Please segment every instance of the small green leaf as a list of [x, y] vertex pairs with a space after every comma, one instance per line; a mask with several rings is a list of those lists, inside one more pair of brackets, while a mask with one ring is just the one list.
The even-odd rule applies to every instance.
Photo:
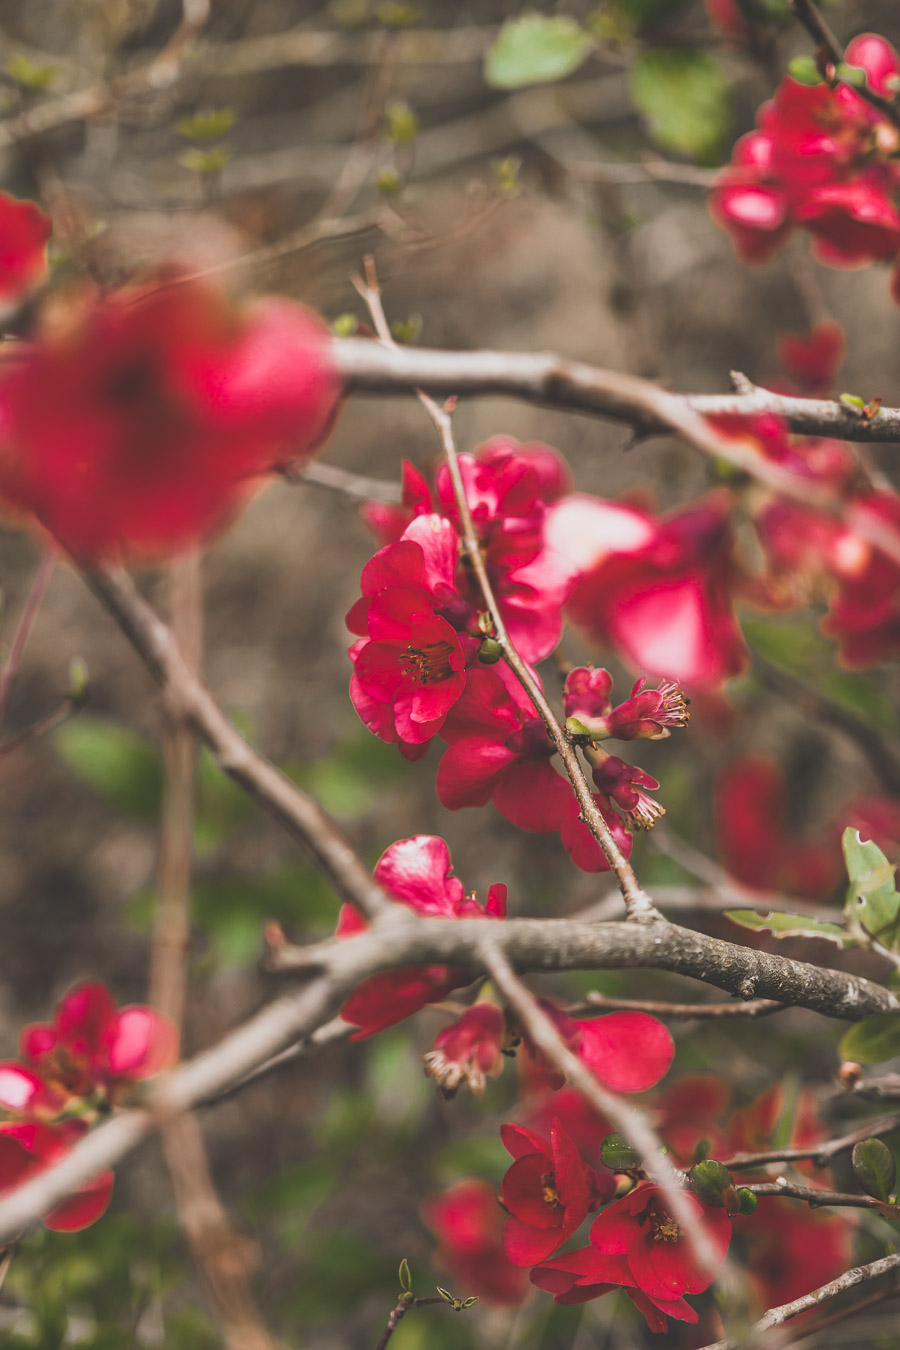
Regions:
[[693, 1191], [704, 1204], [714, 1207], [722, 1207], [724, 1203], [723, 1194], [734, 1187], [731, 1172], [715, 1159], [707, 1159], [694, 1165], [689, 1172], [689, 1183]]
[[896, 891], [894, 880], [895, 868], [873, 841], [863, 841], [858, 831], [848, 827], [842, 835], [842, 845], [850, 883], [845, 904], [845, 913], [849, 926], [858, 925], [870, 936], [888, 948], [896, 946], [900, 940], [900, 898]]
[[341, 337], [346, 337], [354, 335], [357, 331], [359, 325], [359, 321], [356, 315], [347, 311], [336, 317], [332, 322], [331, 327], [336, 336]]
[[865, 400], [860, 396], [854, 395], [847, 393], [841, 393], [839, 397], [839, 402], [846, 407], [862, 413], [865, 408]]
[[400, 0], [387, 0], [376, 9], [376, 16], [385, 26], [397, 28], [414, 26], [419, 23], [422, 17], [422, 11], [420, 5], [413, 3], [404, 3]]
[[220, 139], [230, 131], [236, 123], [237, 117], [233, 109], [223, 108], [221, 109], [204, 111], [182, 119], [177, 123], [176, 130], [184, 138], [199, 142], [207, 142]]
[[415, 141], [419, 131], [419, 123], [416, 115], [407, 102], [399, 99], [388, 104], [385, 111], [384, 124], [384, 134], [387, 141], [396, 146], [408, 145]]
[[501, 192], [512, 197], [518, 196], [523, 189], [519, 178], [522, 162], [521, 158], [516, 156], [509, 156], [502, 159], [491, 161], [491, 167], [494, 181]]
[[568, 75], [582, 64], [595, 44], [575, 20], [566, 16], [546, 16], [535, 13], [528, 13], [507, 21], [487, 53], [485, 64], [485, 80], [492, 88], [513, 89], [536, 83], [552, 82]]
[[455, 1306], [457, 1302], [456, 1298], [447, 1290], [440, 1286], [436, 1286], [437, 1292], [445, 1302], [449, 1303], [451, 1306]]
[[844, 1035], [839, 1044], [839, 1053], [844, 1060], [868, 1064], [882, 1063], [900, 1055], [900, 1013], [884, 1013], [868, 1018], [852, 1026]]
[[788, 63], [788, 71], [792, 78], [799, 83], [808, 86], [815, 86], [822, 83], [822, 77], [812, 56], [803, 54], [795, 57]]
[[853, 1169], [859, 1184], [866, 1193], [883, 1202], [888, 1202], [896, 1180], [896, 1162], [892, 1152], [882, 1140], [875, 1138], [870, 1138], [856, 1144], [853, 1148], [851, 1157]]
[[398, 1277], [401, 1290], [405, 1293], [411, 1293], [411, 1274], [408, 1259], [404, 1257], [401, 1261], [398, 1271]]
[[748, 1216], [754, 1214], [758, 1206], [758, 1197], [751, 1191], [747, 1188], [743, 1187], [738, 1189], [737, 1194], [740, 1208], [739, 1213], [743, 1216]]
[[163, 774], [160, 759], [152, 743], [133, 732], [110, 721], [83, 716], [62, 726], [55, 736], [56, 748], [69, 769], [86, 784], [114, 810], [145, 820], [157, 818], [162, 798]]
[[462, 1301], [461, 1305], [462, 1309], [466, 1309], [472, 1307], [479, 1301], [478, 1296], [470, 1296]]
[[839, 79], [856, 88], [865, 88], [867, 80], [867, 73], [864, 68], [841, 62], [835, 67], [835, 74]]
[[626, 1140], [620, 1133], [611, 1133], [604, 1138], [601, 1144], [601, 1156], [603, 1164], [610, 1170], [616, 1172], [628, 1171], [641, 1167], [641, 1156]]
[[202, 150], [193, 147], [182, 152], [178, 157], [178, 162], [184, 167], [192, 171], [205, 176], [213, 176], [220, 173], [233, 157], [233, 151], [224, 145], [210, 150]]
[[22, 87], [34, 92], [41, 92], [49, 87], [56, 78], [57, 70], [53, 65], [34, 62], [22, 52], [14, 52], [6, 62], [5, 71], [10, 78]]
[[714, 57], [703, 51], [686, 48], [659, 48], [643, 50], [632, 65], [630, 84], [631, 98], [636, 108], [647, 120], [651, 136], [663, 148], [704, 161], [715, 160], [720, 153], [730, 128], [731, 114], [729, 85], [723, 69]]
[[839, 924], [818, 920], [810, 916], [775, 912], [761, 914], [749, 909], [725, 911], [725, 917], [743, 927], [757, 931], [767, 931], [778, 937], [817, 937], [836, 943], [840, 946], [853, 945], [850, 935]]

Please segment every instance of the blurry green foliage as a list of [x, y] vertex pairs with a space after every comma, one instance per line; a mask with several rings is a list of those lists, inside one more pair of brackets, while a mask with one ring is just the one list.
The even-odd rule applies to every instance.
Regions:
[[222, 146], [204, 151], [194, 146], [182, 152], [178, 157], [179, 164], [192, 171], [202, 175], [213, 176], [221, 172], [230, 161], [233, 156], [233, 152], [228, 146]]
[[67, 766], [111, 808], [141, 820], [153, 821], [157, 818], [162, 800], [163, 780], [162, 766], [156, 748], [149, 740], [113, 722], [96, 717], [82, 716], [61, 726], [55, 737], [56, 747]]
[[364, 814], [378, 804], [386, 790], [406, 778], [406, 764], [393, 748], [360, 729], [343, 740], [324, 758], [302, 763], [293, 761], [284, 765], [284, 770], [298, 785], [317, 797], [327, 811], [342, 818], [350, 818]]
[[220, 139], [233, 128], [237, 120], [237, 115], [233, 109], [227, 107], [219, 109], [203, 111], [181, 119], [177, 124], [176, 129], [179, 134], [187, 139], [199, 142], [207, 142]]
[[164, 1326], [166, 1346], [195, 1350], [211, 1350], [222, 1342], [201, 1309], [184, 1305], [170, 1314], [165, 1299], [183, 1282], [184, 1268], [176, 1250], [174, 1225], [168, 1220], [146, 1221], [118, 1213], [75, 1235], [38, 1230], [26, 1237], [11, 1266], [4, 1291], [4, 1300], [24, 1308], [20, 1324], [13, 1330], [0, 1332], [0, 1350], [58, 1350], [65, 1341], [92, 1350], [127, 1350], [135, 1345], [135, 1329], [144, 1315], [151, 1315]]
[[56, 79], [57, 71], [53, 65], [34, 62], [22, 52], [13, 52], [6, 62], [4, 69], [6, 74], [21, 87], [32, 92], [41, 92], [48, 88]]
[[394, 100], [387, 105], [384, 116], [384, 136], [389, 143], [398, 146], [405, 146], [414, 142], [419, 132], [419, 123], [416, 114], [405, 100]]
[[293, 1287], [285, 1306], [286, 1317], [303, 1328], [313, 1321], [346, 1316], [348, 1308], [360, 1307], [370, 1294], [377, 1294], [385, 1299], [384, 1319], [385, 1323], [396, 1296], [396, 1258], [387, 1248], [377, 1247], [351, 1230], [316, 1231], [314, 1241], [307, 1243]]
[[850, 883], [845, 904], [845, 914], [849, 927], [873, 938], [888, 949], [896, 950], [900, 941], [900, 897], [896, 891], [894, 875], [896, 870], [874, 842], [862, 840], [858, 831], [848, 828], [843, 831], [842, 845]]
[[720, 156], [731, 127], [730, 89], [723, 69], [714, 57], [703, 51], [686, 48], [655, 48], [641, 51], [631, 69], [630, 90], [635, 107], [647, 120], [651, 137], [664, 149], [691, 156], [703, 162], [713, 162]]
[[867, 1064], [882, 1063], [900, 1055], [900, 1013], [885, 1013], [868, 1018], [854, 1025], [845, 1033], [840, 1042], [839, 1051], [843, 1059]]
[[809, 618], [781, 621], [744, 618], [742, 622], [743, 631], [751, 647], [775, 668], [808, 683], [838, 708], [870, 726], [893, 733], [900, 730], [897, 714], [877, 681], [873, 677], [834, 670], [834, 648], [815, 631]]
[[689, 0], [612, 0], [607, 9], [598, 11], [598, 16], [606, 12], [618, 16], [634, 30], [638, 31], [672, 19], [685, 9]]
[[494, 88], [513, 89], [536, 83], [551, 82], [565, 77], [582, 64], [594, 46], [594, 41], [575, 20], [567, 16], [545, 16], [534, 12], [507, 20], [487, 53], [484, 71], [486, 82]]

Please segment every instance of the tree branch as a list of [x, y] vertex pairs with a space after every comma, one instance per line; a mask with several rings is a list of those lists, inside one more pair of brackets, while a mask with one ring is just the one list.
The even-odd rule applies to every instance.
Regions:
[[772, 1182], [742, 1184], [742, 1189], [747, 1189], [759, 1198], [784, 1197], [797, 1199], [805, 1202], [813, 1209], [824, 1207], [838, 1207], [871, 1208], [883, 1213], [885, 1207], [885, 1203], [865, 1194], [843, 1193], [795, 1184], [780, 1176]]
[[787, 1148], [758, 1152], [738, 1152], [722, 1164], [730, 1169], [787, 1161], [810, 1160], [821, 1166], [840, 1154], [851, 1150], [857, 1143], [870, 1138], [880, 1137], [900, 1130], [900, 1114], [894, 1114], [865, 1123], [854, 1131], [826, 1142], [807, 1147]]
[[754, 1019], [785, 1011], [788, 1005], [773, 1000], [758, 999], [740, 1003], [730, 1002], [682, 1003], [609, 997], [593, 991], [587, 994], [584, 1002], [566, 1008], [566, 1012], [571, 1016], [597, 1011], [627, 1010], [645, 1012], [662, 1017], [712, 1019], [740, 1017]]
[[702, 1350], [736, 1350], [754, 1341], [766, 1332], [862, 1283], [900, 1270], [900, 1253], [896, 1253], [865, 1265], [851, 1269], [832, 1281], [793, 1301], [769, 1310], [739, 1342], [732, 1339], [725, 1339], [706, 1346]]
[[222, 712], [205, 686], [185, 661], [172, 634], [123, 571], [84, 572], [85, 582], [111, 613], [169, 699], [206, 743], [222, 769], [304, 846], [337, 891], [370, 918], [391, 908], [392, 901], [374, 880], [342, 833], [316, 800], [301, 790], [268, 760], [252, 748]]
[[[813, 39], [818, 49], [824, 53], [830, 65], [837, 67], [845, 60], [844, 49], [812, 0], [787, 0], [788, 7]], [[859, 86], [835, 74], [835, 82], [846, 84], [896, 126], [900, 127], [900, 109], [894, 101], [881, 95], [866, 83]]]

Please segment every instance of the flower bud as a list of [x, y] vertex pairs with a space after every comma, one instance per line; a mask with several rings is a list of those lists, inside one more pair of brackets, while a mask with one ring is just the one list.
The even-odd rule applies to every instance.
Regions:
[[641, 1167], [641, 1157], [634, 1148], [630, 1146], [622, 1135], [618, 1133], [611, 1133], [604, 1138], [601, 1145], [601, 1156], [603, 1164], [611, 1171], [616, 1172], [630, 1171]]
[[733, 1179], [728, 1169], [714, 1159], [707, 1159], [692, 1166], [688, 1175], [691, 1188], [700, 1200], [708, 1206], [719, 1208], [726, 1206], [726, 1196], [728, 1192], [734, 1192]]

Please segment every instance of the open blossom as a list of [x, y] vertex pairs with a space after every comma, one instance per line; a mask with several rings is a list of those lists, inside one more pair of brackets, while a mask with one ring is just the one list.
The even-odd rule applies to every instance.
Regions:
[[699, 690], [714, 689], [744, 668], [747, 653], [734, 614], [732, 595], [735, 568], [730, 520], [732, 505], [728, 492], [714, 492], [695, 504], [659, 519], [630, 507], [575, 493], [551, 509], [546, 535], [550, 543], [569, 558], [579, 573], [566, 607], [573, 620], [592, 640], [609, 645], [637, 673], [648, 673]]
[[150, 1007], [135, 1005], [118, 1008], [107, 989], [100, 983], [86, 983], [75, 987], [60, 1001], [52, 1023], [26, 1026], [21, 1033], [20, 1047], [24, 1060], [0, 1063], [0, 1106], [17, 1114], [48, 1118], [60, 1115], [71, 1102], [97, 1099], [113, 1104], [127, 1087], [172, 1067], [177, 1058], [178, 1034], [170, 1020]]
[[[31, 1121], [0, 1123], [0, 1195], [15, 1188], [44, 1168], [60, 1160], [88, 1130], [87, 1123], [77, 1120], [69, 1120], [57, 1126]], [[101, 1217], [109, 1205], [114, 1182], [113, 1172], [105, 1169], [79, 1187], [44, 1216], [43, 1221], [46, 1228], [59, 1232], [76, 1232], [88, 1227]]]
[[476, 1296], [486, 1302], [502, 1306], [518, 1306], [527, 1294], [529, 1286], [527, 1273], [509, 1260], [504, 1251], [502, 1238], [504, 1217], [497, 1200], [496, 1187], [484, 1179], [471, 1178], [456, 1183], [440, 1195], [428, 1200], [423, 1207], [423, 1219], [438, 1239], [439, 1247], [433, 1258], [436, 1265], [447, 1270], [455, 1284], [454, 1291], [460, 1297]]
[[714, 1270], [701, 1267], [680, 1224], [672, 1217], [665, 1192], [658, 1186], [642, 1185], [604, 1209], [591, 1226], [589, 1246], [545, 1262], [531, 1273], [534, 1283], [555, 1293], [557, 1303], [580, 1303], [621, 1286], [644, 1313], [652, 1331], [666, 1331], [666, 1316], [693, 1323], [698, 1317], [683, 1295], [700, 1293], [710, 1285], [726, 1255], [731, 1240], [731, 1221], [722, 1209], [706, 1207], [693, 1193], [684, 1192], [684, 1200], [704, 1229], [717, 1261]]
[[[568, 471], [555, 451], [544, 445], [521, 445], [511, 437], [497, 436], [482, 445], [475, 455], [460, 455], [460, 468], [474, 525], [499, 609], [513, 642], [524, 659], [533, 663], [546, 657], [559, 642], [562, 621], [561, 608], [571, 583], [572, 569], [567, 560], [547, 543], [544, 529], [549, 507], [569, 487]], [[396, 542], [414, 518], [437, 511], [458, 527], [459, 523], [451, 479], [446, 464], [438, 470], [434, 496], [420, 471], [404, 461], [402, 476], [402, 501], [399, 506], [368, 501], [362, 509], [363, 519], [382, 543]], [[480, 592], [463, 560], [455, 582], [473, 609], [484, 608]]]
[[229, 518], [261, 476], [286, 463], [303, 462], [326, 432], [335, 413], [339, 390], [329, 351], [330, 335], [315, 315], [287, 300], [269, 299], [246, 311], [235, 311], [211, 285], [172, 278], [152, 288], [117, 291], [88, 307], [65, 331], [38, 340], [21, 359], [7, 365], [0, 380], [0, 502], [31, 515], [82, 562], [165, 557], [205, 538]]
[[[730, 164], [719, 176], [709, 205], [714, 218], [729, 231], [739, 255], [747, 263], [765, 262], [775, 254], [797, 226], [812, 234], [814, 251], [821, 260], [833, 266], [858, 266], [871, 261], [892, 261], [900, 245], [900, 219], [894, 202], [900, 182], [895, 156], [898, 146], [897, 129], [847, 83], [806, 85], [786, 75], [771, 102], [764, 104], [757, 117], [757, 129], [737, 141]], [[900, 61], [891, 45], [877, 35], [863, 34], [848, 44], [845, 62], [865, 70], [871, 87], [890, 96], [900, 73]]]
[[[559, 1008], [545, 1000], [540, 1000], [542, 1010], [553, 1022], [560, 1037], [602, 1084], [615, 1092], [638, 1094], [654, 1086], [666, 1075], [674, 1056], [674, 1043], [669, 1031], [659, 1019], [643, 1012], [631, 1011], [614, 1012], [595, 1018], [574, 1019]], [[556, 1089], [565, 1081], [560, 1071], [531, 1045], [526, 1035], [522, 1037], [532, 1060], [532, 1078]]]
[[500, 1125], [501, 1141], [514, 1161], [505, 1174], [502, 1186], [502, 1202], [509, 1214], [504, 1231], [504, 1247], [508, 1258], [517, 1265], [528, 1267], [547, 1258], [572, 1236], [589, 1212], [609, 1195], [609, 1176], [595, 1184], [593, 1170], [587, 1166], [559, 1120], [555, 1119], [551, 1126], [549, 1142], [532, 1131], [515, 1124]]
[[[444, 840], [434, 836], [420, 835], [391, 844], [376, 865], [373, 876], [397, 901], [422, 914], [451, 918], [504, 918], [506, 911], [506, 886], [498, 884], [490, 886], [484, 909], [472, 893], [466, 894], [462, 882], [452, 874], [449, 850]], [[340, 1017], [359, 1028], [352, 1039], [362, 1039], [390, 1027], [432, 1002], [440, 1001], [455, 989], [471, 983], [473, 976], [462, 969], [440, 965], [410, 967], [367, 977], [341, 1006]], [[352, 904], [342, 906], [336, 936], [346, 937], [366, 929], [366, 920]]]
[[565, 682], [564, 703], [568, 730], [574, 734], [585, 734], [595, 741], [611, 738], [620, 739], [661, 739], [670, 736], [672, 727], [685, 727], [691, 719], [684, 694], [677, 682], [665, 680], [655, 689], [643, 689], [647, 679], [643, 676], [635, 682], [629, 699], [613, 708], [611, 701], [612, 678], [608, 671], [591, 667], [578, 667], [569, 672]]
[[432, 1049], [422, 1057], [426, 1075], [437, 1083], [443, 1097], [452, 1098], [464, 1082], [473, 1095], [483, 1096], [487, 1080], [498, 1077], [503, 1068], [503, 1054], [507, 1031], [504, 1014], [496, 1004], [484, 1001], [477, 1003], [435, 1036]]
[[18, 200], [5, 193], [0, 193], [0, 314], [9, 313], [46, 275], [48, 270], [47, 245], [51, 231], [51, 221], [33, 201]]
[[362, 638], [349, 649], [354, 668], [350, 692], [356, 710], [368, 727], [383, 740], [412, 748], [412, 755], [439, 731], [449, 711], [466, 687], [466, 666], [474, 657], [479, 640], [461, 631], [474, 622], [474, 614], [453, 586], [459, 547], [454, 527], [439, 515], [417, 516], [397, 543], [384, 546], [365, 566], [361, 579], [362, 596], [347, 615], [347, 626]]
[[612, 800], [622, 813], [630, 826], [643, 830], [649, 830], [665, 812], [665, 808], [648, 794], [645, 789], [655, 790], [659, 788], [659, 782], [645, 771], [614, 756], [594, 752], [595, 761], [592, 771], [593, 780], [602, 795]]

